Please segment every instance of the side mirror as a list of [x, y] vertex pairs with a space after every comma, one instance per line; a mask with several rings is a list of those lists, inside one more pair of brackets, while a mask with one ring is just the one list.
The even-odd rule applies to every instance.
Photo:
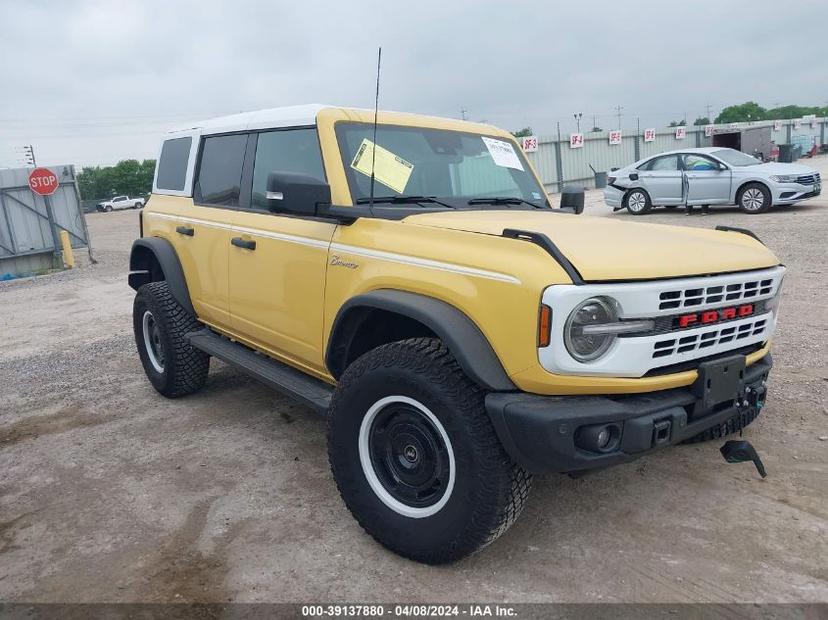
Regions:
[[585, 198], [584, 187], [572, 185], [563, 186], [561, 197], [560, 208], [563, 210], [569, 211], [575, 214], [580, 214], [584, 212]]
[[271, 212], [310, 215], [316, 215], [320, 204], [329, 204], [331, 200], [330, 187], [327, 183], [308, 175], [298, 173], [274, 171], [268, 175], [266, 189], [266, 197], [268, 208]]

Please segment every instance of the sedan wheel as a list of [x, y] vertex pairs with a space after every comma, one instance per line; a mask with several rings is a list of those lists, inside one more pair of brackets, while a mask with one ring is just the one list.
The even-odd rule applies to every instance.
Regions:
[[641, 215], [650, 211], [651, 205], [649, 197], [644, 190], [636, 189], [629, 192], [625, 198], [627, 210], [634, 215]]
[[742, 189], [740, 194], [738, 203], [740, 207], [744, 212], [752, 214], [764, 212], [770, 207], [771, 203], [770, 195], [767, 189], [761, 185], [757, 184], [751, 184]]

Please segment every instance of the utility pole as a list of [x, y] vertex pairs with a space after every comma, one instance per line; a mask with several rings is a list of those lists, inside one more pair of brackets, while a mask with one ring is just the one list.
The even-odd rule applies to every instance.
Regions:
[[574, 113], [573, 115], [576, 121], [577, 125], [577, 133], [581, 134], [580, 133], [580, 124], [583, 113], [578, 112], [580, 113]]
[[598, 127], [597, 122], [597, 117], [594, 113], [592, 116], [593, 122], [592, 127], [593, 131]]
[[36, 167], [36, 159], [34, 150], [31, 144], [23, 147], [23, 151], [26, 165], [31, 165], [32, 167]]
[[706, 106], [706, 116], [708, 120], [712, 122], [712, 108], [711, 104], [708, 103]]
[[467, 111], [465, 108], [461, 108], [460, 113], [461, 111], [461, 120], [467, 120]]
[[614, 108], [616, 110], [617, 120], [618, 129], [620, 130], [621, 128], [621, 119], [623, 107], [619, 105]]

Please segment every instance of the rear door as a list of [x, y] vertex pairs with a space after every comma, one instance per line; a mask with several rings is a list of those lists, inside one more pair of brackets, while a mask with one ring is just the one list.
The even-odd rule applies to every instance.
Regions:
[[719, 163], [711, 158], [697, 153], [690, 153], [681, 155], [687, 189], [686, 204], [691, 205], [703, 205], [726, 204], [730, 203], [730, 194], [732, 175], [730, 168], [722, 169]]
[[678, 205], [683, 204], [683, 194], [682, 173], [677, 154], [658, 156], [646, 162], [638, 171], [640, 184], [649, 193], [653, 205]]
[[229, 291], [231, 319], [234, 332], [242, 336], [252, 344], [288, 361], [324, 373], [322, 346], [324, 292], [329, 246], [337, 224], [329, 220], [270, 212], [266, 198], [267, 175], [275, 171], [301, 173], [326, 180], [316, 127], [299, 127], [251, 133], [245, 168], [244, 194], [241, 207], [234, 217], [229, 258]]
[[239, 203], [242, 168], [247, 140], [247, 134], [208, 135], [202, 139], [193, 184], [193, 206], [183, 211], [175, 223], [174, 243], [186, 275], [188, 287], [198, 316], [203, 320], [222, 328], [228, 328], [230, 324], [228, 301], [228, 259], [232, 216]]

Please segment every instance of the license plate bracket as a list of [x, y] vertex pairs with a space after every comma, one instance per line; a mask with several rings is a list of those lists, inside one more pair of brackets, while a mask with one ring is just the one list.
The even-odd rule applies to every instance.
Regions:
[[724, 402], [738, 399], [744, 390], [744, 379], [746, 364], [746, 359], [744, 355], [734, 355], [728, 357], [701, 363], [698, 368], [698, 378], [693, 387], [694, 395], [700, 399], [699, 408], [703, 411], [711, 409]]

